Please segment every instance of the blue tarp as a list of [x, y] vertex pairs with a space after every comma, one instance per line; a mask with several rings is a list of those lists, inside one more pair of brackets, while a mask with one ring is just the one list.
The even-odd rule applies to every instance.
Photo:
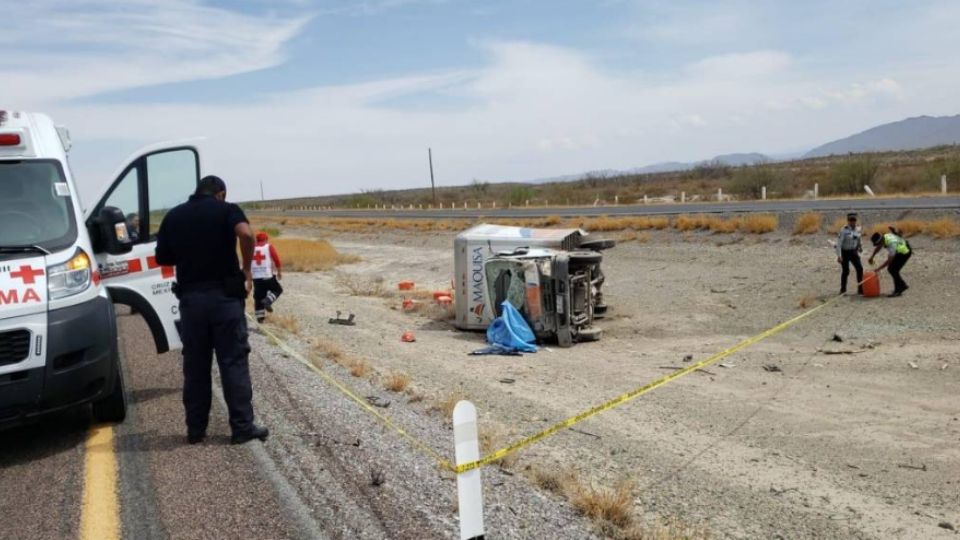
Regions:
[[487, 339], [488, 343], [512, 350], [527, 352], [536, 352], [535, 337], [529, 326], [523, 317], [509, 301], [503, 301], [501, 316], [494, 320], [487, 330]]

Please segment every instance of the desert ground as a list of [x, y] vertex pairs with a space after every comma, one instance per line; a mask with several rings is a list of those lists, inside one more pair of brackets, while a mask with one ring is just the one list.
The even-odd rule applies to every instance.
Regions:
[[[496, 505], [501, 476], [519, 477], [560, 505], [594, 518], [588, 529], [601, 536], [626, 537], [670, 523], [673, 537], [752, 538], [956, 538], [960, 520], [960, 291], [956, 285], [960, 240], [912, 237], [915, 254], [902, 272], [911, 289], [900, 298], [844, 296], [780, 334], [518, 452], [503, 463], [484, 469], [486, 503]], [[793, 236], [786, 216], [779, 231], [763, 235], [652, 231], [638, 235], [606, 234], [630, 239], [605, 253], [606, 295], [611, 312], [600, 323], [603, 339], [565, 349], [549, 344], [523, 357], [468, 355], [484, 345], [484, 334], [454, 330], [447, 310], [418, 295], [422, 309], [404, 312], [397, 282], [412, 279], [423, 292], [451, 287], [454, 232], [416, 233], [386, 230], [364, 233], [340, 233], [303, 226], [284, 227], [284, 237], [323, 238], [358, 261], [320, 272], [285, 274], [285, 293], [266, 325], [328, 372], [365, 395], [376, 390], [393, 403], [385, 412], [408, 419], [410, 431], [444, 455], [453, 456], [448, 404], [465, 397], [476, 404], [487, 449], [497, 448], [723, 349], [837, 296], [840, 271], [826, 233]], [[572, 481], [602, 494], [628, 493], [627, 518], [593, 514], [564, 487]], [[356, 327], [327, 324], [337, 312], [356, 314]], [[400, 335], [412, 330], [417, 341], [403, 344]], [[384, 392], [391, 378], [403, 392]], [[335, 394], [334, 388], [318, 382], [319, 392]], [[884, 293], [892, 289], [890, 277], [883, 273]], [[506, 534], [492, 536], [536, 537], [516, 531]]]

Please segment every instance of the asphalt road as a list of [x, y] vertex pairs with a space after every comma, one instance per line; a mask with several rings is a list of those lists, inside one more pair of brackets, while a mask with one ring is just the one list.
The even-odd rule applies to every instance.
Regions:
[[[208, 441], [196, 446], [186, 445], [180, 394], [181, 382], [179, 353], [155, 355], [147, 327], [140, 316], [121, 315], [119, 320], [130, 409], [127, 421], [114, 427], [114, 449], [117, 464], [116, 491], [118, 496], [120, 533], [124, 538], [324, 538], [297, 514], [297, 507], [282, 479], [270, 470], [269, 459], [258, 441], [237, 447], [229, 444], [229, 431], [223, 404], [213, 406]], [[79, 410], [50, 417], [37, 424], [0, 433], [0, 539], [44, 539], [79, 538], [84, 486], [90, 483], [90, 471], [85, 471], [85, 440], [90, 427], [88, 415]]]
[[[389, 210], [291, 210], [283, 212], [284, 215], [309, 217], [398, 218], [429, 219], [473, 218], [485, 217], [492, 218], [512, 218], [559, 216], [557, 217], [660, 215], [697, 213], [789, 212], [822, 211], [912, 210], [931, 209], [960, 209], [960, 197], [954, 196], [937, 197], [848, 199], [787, 200], [750, 201], [746, 202], [710, 202], [584, 207], [541, 207], [442, 209], [423, 210], [417, 209]], [[271, 215], [277, 212], [257, 212], [250, 213]]]

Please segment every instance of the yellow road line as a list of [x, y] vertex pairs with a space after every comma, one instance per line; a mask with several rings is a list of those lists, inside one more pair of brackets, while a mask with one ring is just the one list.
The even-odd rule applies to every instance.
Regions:
[[114, 431], [111, 425], [93, 426], [88, 435], [85, 446], [84, 482], [80, 523], [80, 540], [111, 540], [120, 538], [119, 504], [117, 495], [118, 479], [117, 462], [113, 444]]

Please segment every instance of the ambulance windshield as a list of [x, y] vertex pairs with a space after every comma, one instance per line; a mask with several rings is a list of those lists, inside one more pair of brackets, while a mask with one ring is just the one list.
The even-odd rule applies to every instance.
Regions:
[[73, 244], [77, 235], [77, 230], [69, 186], [66, 182], [59, 162], [52, 160], [22, 160], [18, 161], [0, 161], [0, 247], [7, 251], [11, 248], [24, 247], [37, 247], [51, 252], [63, 249]]

